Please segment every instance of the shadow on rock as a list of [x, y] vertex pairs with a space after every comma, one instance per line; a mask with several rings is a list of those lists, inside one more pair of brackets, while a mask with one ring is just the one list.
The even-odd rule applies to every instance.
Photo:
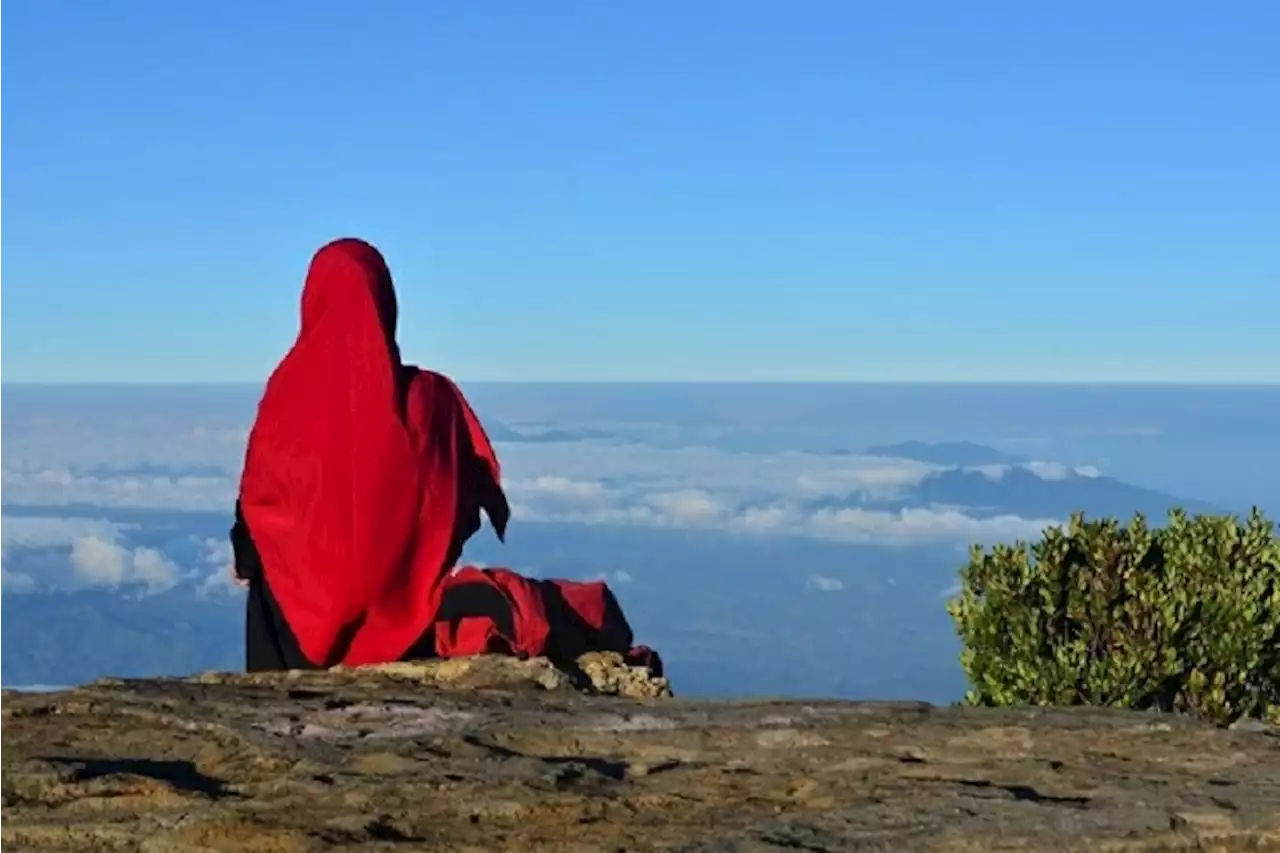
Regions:
[[58, 767], [68, 767], [71, 771], [68, 781], [74, 783], [82, 783], [113, 776], [131, 776], [148, 778], [165, 783], [182, 792], [201, 794], [214, 799], [221, 799], [240, 795], [229, 789], [224, 781], [200, 772], [192, 762], [183, 760], [121, 759], [74, 758], [62, 757], [44, 757], [40, 759]]

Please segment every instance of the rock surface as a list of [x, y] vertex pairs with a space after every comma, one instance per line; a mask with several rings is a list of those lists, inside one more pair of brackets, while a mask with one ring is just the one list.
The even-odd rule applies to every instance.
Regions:
[[584, 677], [611, 694], [666, 694], [667, 686], [603, 658], [582, 661], [574, 678], [541, 662], [483, 658], [359, 671], [102, 683], [64, 693], [3, 695], [3, 840], [13, 851], [177, 851], [449, 850], [454, 851], [713, 851], [1280, 850], [1280, 737], [1275, 730], [1220, 730], [1175, 718], [1101, 711], [938, 709], [911, 703], [773, 702], [718, 703], [581, 694]]

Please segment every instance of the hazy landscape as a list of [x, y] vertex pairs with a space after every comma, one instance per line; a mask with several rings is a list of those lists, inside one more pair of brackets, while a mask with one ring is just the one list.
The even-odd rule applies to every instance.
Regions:
[[[1273, 386], [763, 385], [472, 385], [465, 386], [498, 444], [515, 518], [506, 546], [485, 529], [472, 540], [466, 559], [544, 576], [605, 577], [615, 587], [640, 638], [663, 651], [677, 690], [686, 695], [816, 695], [957, 700], [963, 692], [957, 642], [943, 605], [970, 545], [1032, 537], [1075, 511], [1126, 516], [1138, 510], [1158, 520], [1170, 506], [1236, 512], [1279, 506], [1280, 388]], [[227, 582], [227, 533], [243, 448], [259, 390], [253, 386], [6, 386], [3, 428], [3, 675], [5, 686], [78, 683], [106, 675], [174, 674], [242, 665], [242, 595]]]

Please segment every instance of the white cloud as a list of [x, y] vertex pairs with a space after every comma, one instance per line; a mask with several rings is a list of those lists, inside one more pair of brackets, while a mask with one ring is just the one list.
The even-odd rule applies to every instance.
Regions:
[[77, 537], [96, 536], [114, 540], [127, 526], [111, 522], [101, 518], [61, 517], [55, 516], [4, 516], [0, 521], [0, 544], [6, 550], [14, 548], [39, 548], [68, 547]]
[[6, 568], [0, 566], [0, 592], [12, 594], [22, 594], [31, 592], [35, 590], [36, 584], [33, 578], [25, 573], [17, 572], [12, 572]]
[[[60, 551], [65, 554], [76, 541], [84, 539], [113, 543], [127, 527], [98, 518], [35, 516], [4, 516], [0, 524], [0, 558], [4, 560], [3, 592], [31, 592], [49, 585], [76, 588], [84, 585], [62, 557], [49, 554], [33, 559], [22, 554], [28, 551]], [[20, 560], [24, 566], [22, 571], [11, 570], [8, 565]]]
[[82, 504], [101, 507], [138, 508], [159, 508], [175, 510], [225, 510], [235, 502], [239, 479], [228, 476], [140, 474], [78, 474], [66, 469], [12, 470], [6, 466], [1, 481], [7, 502], [37, 506], [63, 506], [71, 504]]
[[228, 539], [206, 538], [201, 543], [204, 549], [203, 562], [209, 565], [224, 567], [230, 564], [233, 558], [233, 550]]
[[230, 570], [234, 559], [232, 547], [227, 539], [207, 538], [201, 541], [203, 551], [201, 562], [204, 578], [198, 586], [198, 594], [205, 595], [234, 594], [240, 592], [240, 587], [233, 581]]
[[993, 464], [989, 465], [974, 466], [968, 469], [982, 474], [988, 479], [994, 482], [998, 482], [1002, 480], [1006, 473], [1010, 470], [1010, 466], [1001, 464]]
[[83, 536], [73, 540], [71, 548], [70, 562], [75, 575], [88, 586], [119, 586], [132, 568], [132, 552], [114, 542], [101, 539], [95, 536]]
[[566, 496], [574, 498], [594, 498], [604, 493], [602, 484], [592, 481], [574, 480], [557, 476], [545, 475], [537, 478], [532, 482], [535, 490], [543, 493]]
[[597, 502], [608, 493], [602, 482], [576, 479], [550, 474], [545, 474], [533, 478], [509, 480], [504, 483], [504, 488], [511, 500], [549, 500], [566, 503], [590, 503]]
[[1073, 473], [1069, 467], [1061, 463], [1056, 462], [1034, 461], [1025, 464], [1027, 470], [1044, 480], [1056, 481], [1068, 478]]
[[721, 513], [721, 508], [718, 502], [706, 492], [701, 490], [682, 490], [675, 492], [654, 494], [647, 497], [646, 502], [660, 513], [662, 517], [677, 525], [692, 525], [705, 524], [715, 521]]
[[1058, 525], [1058, 521], [1050, 519], [1025, 519], [1011, 514], [987, 518], [976, 518], [952, 508], [907, 508], [896, 512], [848, 508], [820, 510], [807, 519], [807, 526], [814, 535], [835, 540], [857, 542], [883, 542], [906, 544], [919, 541], [960, 539], [968, 542], [988, 544], [1022, 538], [1038, 538], [1046, 527]]
[[[138, 586], [150, 594], [167, 590], [194, 573], [185, 572], [161, 550], [151, 547], [132, 547], [123, 540], [139, 529], [138, 525], [117, 523], [98, 518], [42, 516], [3, 516], [4, 590], [14, 592], [42, 589], [78, 589], [98, 587]], [[205, 548], [204, 564], [212, 561], [211, 553], [225, 550], [229, 558], [229, 544], [211, 539], [198, 541]], [[15, 571], [9, 564], [19, 562], [22, 569]], [[217, 561], [225, 563], [220, 555]]]
[[999, 482], [1007, 473], [1015, 468], [1021, 468], [1046, 481], [1058, 481], [1067, 479], [1074, 475], [1089, 478], [1100, 477], [1100, 471], [1095, 466], [1087, 465], [1073, 468], [1062, 463], [1049, 461], [1032, 461], [1015, 466], [1011, 465], [997, 464], [968, 467], [964, 470], [980, 473], [993, 482]]
[[158, 550], [146, 547], [131, 549], [116, 542], [93, 536], [77, 537], [72, 543], [70, 560], [73, 576], [81, 585], [89, 587], [115, 587], [134, 584], [142, 585], [150, 592], [160, 592], [175, 586], [181, 575], [181, 570]]
[[838, 579], [819, 575], [814, 575], [809, 578], [806, 584], [806, 588], [816, 590], [822, 592], [836, 592], [844, 589], [844, 582]]
[[764, 533], [777, 533], [796, 528], [801, 522], [802, 516], [797, 510], [779, 505], [762, 507], [749, 506], [734, 520], [733, 527], [745, 532]]
[[588, 576], [585, 580], [592, 581], [602, 581], [616, 585], [632, 583], [634, 579], [630, 573], [623, 571], [617, 571], [612, 573], [604, 572], [599, 572]]
[[[913, 485], [933, 470], [930, 466], [908, 460], [890, 460], [878, 457], [837, 457], [799, 452], [745, 453], [698, 446], [671, 449], [642, 445], [516, 444], [504, 446], [502, 459], [509, 488], [524, 495], [533, 492], [568, 491], [580, 496], [594, 496], [605, 492], [658, 494], [691, 491], [713, 492], [718, 500], [736, 502], [768, 493], [810, 498], [827, 496], [841, 497], [864, 491], [886, 492]], [[548, 476], [555, 479], [535, 489], [529, 486]]]
[[894, 460], [890, 462], [873, 457], [853, 458], [858, 461], [851, 466], [810, 471], [798, 475], [795, 481], [796, 488], [802, 494], [810, 496], [845, 495], [860, 492], [889, 495], [895, 494], [908, 487], [916, 485], [933, 470], [932, 466], [909, 460]]

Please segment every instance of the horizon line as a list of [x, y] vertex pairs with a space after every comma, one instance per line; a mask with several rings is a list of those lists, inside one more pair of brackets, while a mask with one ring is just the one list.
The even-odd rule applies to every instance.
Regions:
[[[1147, 386], [1194, 387], [1280, 387], [1280, 380], [1236, 379], [1056, 379], [801, 379], [720, 379], [714, 378], [680, 379], [471, 379], [453, 377], [459, 384], [521, 386], [664, 386], [759, 385], [866, 386], [1078, 386], [1142, 387]], [[43, 380], [0, 380], [0, 387], [55, 388], [118, 388], [122, 387], [155, 388], [227, 387], [265, 385], [266, 379], [120, 380], [81, 380], [65, 379]]]

